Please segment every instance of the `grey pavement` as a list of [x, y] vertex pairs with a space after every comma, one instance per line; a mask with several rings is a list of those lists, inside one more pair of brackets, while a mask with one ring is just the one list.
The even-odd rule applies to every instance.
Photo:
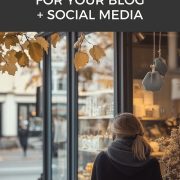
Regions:
[[[39, 148], [39, 150], [34, 150], [30, 149], [27, 153], [27, 157], [23, 157], [23, 154], [21, 149], [14, 149], [12, 150], [0, 150], [0, 180], [37, 180], [42, 172], [42, 152]], [[65, 157], [66, 157], [65, 151], [61, 151], [59, 150], [58, 154], [59, 154], [58, 158], [53, 158], [53, 163], [52, 167], [53, 171], [53, 180], [66, 180], [66, 161]]]
[[39, 178], [42, 171], [42, 151], [40, 150], [28, 150], [27, 157], [23, 157], [23, 154], [21, 149], [14, 149], [12, 150], [0, 150], [0, 180], [36, 180]]

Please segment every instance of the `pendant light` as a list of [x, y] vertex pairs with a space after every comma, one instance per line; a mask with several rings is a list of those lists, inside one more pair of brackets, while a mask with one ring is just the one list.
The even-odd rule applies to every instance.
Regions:
[[[163, 62], [161, 58], [161, 44], [159, 44], [159, 51], [160, 49], [159, 53], [159, 57], [157, 59], [159, 60], [156, 60], [155, 56], [156, 56], [155, 38], [156, 34], [155, 31], [153, 34], [153, 63], [150, 67], [151, 67], [151, 71], [146, 74], [142, 82], [142, 84], [145, 90], [150, 91], [159, 91], [161, 88], [163, 84], [163, 80], [161, 75], [158, 70], [161, 68], [161, 62]], [[159, 43], [161, 41], [160, 39]]]
[[161, 31], [159, 34], [159, 48], [158, 52], [159, 56], [158, 58], [154, 58], [154, 62], [153, 62], [155, 66], [155, 70], [159, 72], [162, 76], [166, 76], [165, 75], [167, 72], [167, 67], [166, 60], [162, 58], [161, 53]]

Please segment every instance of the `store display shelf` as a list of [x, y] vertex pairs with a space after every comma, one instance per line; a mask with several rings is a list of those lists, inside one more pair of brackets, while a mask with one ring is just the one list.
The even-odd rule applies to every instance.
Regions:
[[83, 91], [79, 92], [79, 96], [82, 96], [80, 97], [84, 96], [88, 96], [99, 95], [104, 94], [111, 93], [111, 94], [115, 92], [111, 89], [105, 89], [107, 90], [103, 90], [91, 91]]
[[84, 120], [88, 120], [101, 119], [111, 119], [114, 117], [111, 115], [105, 115], [103, 116], [79, 116], [79, 119]]

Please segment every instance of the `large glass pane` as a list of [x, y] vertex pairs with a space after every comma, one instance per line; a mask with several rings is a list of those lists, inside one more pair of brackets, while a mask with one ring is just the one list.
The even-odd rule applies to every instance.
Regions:
[[78, 98], [79, 107], [78, 111], [79, 115], [78, 121], [79, 127], [79, 133], [78, 140], [79, 138], [78, 155], [78, 180], [90, 180], [93, 163], [97, 154], [98, 153], [106, 148], [112, 139], [111, 135], [109, 130], [110, 122], [113, 116], [113, 108], [114, 104], [113, 99], [113, 65], [114, 61], [113, 50], [113, 33], [109, 32], [97, 32], [86, 35], [87, 41], [83, 45], [82, 50], [86, 50], [91, 48], [93, 44], [98, 45], [105, 49], [106, 56], [98, 63], [90, 59], [90, 63], [86, 67], [79, 71], [78, 85], [79, 93], [79, 100]]
[[[16, 76], [11, 76], [6, 73], [0, 73], [0, 102], [1, 106], [0, 129], [0, 134], [2, 135], [0, 139], [0, 180], [10, 180], [15, 179], [22, 180], [26, 179], [27, 180], [38, 179], [42, 172], [42, 135], [42, 126], [38, 124], [38, 127], [41, 126], [41, 128], [37, 128], [37, 121], [40, 118], [35, 116], [37, 115], [35, 107], [36, 101], [36, 91], [37, 85], [35, 81], [32, 82], [33, 77], [36, 76], [37, 78], [37, 72], [39, 72], [37, 64], [32, 63], [30, 68], [19, 68], [15, 75]], [[42, 125], [42, 119], [38, 121]]]
[[[177, 127], [179, 123], [180, 111], [180, 90], [179, 86], [180, 82], [179, 65], [179, 33], [170, 32], [166, 32], [162, 33], [162, 57], [166, 60], [168, 67], [168, 71], [164, 78], [164, 83], [160, 91], [153, 92], [144, 90], [142, 86], [142, 80], [148, 71], [151, 71], [150, 66], [153, 60], [153, 32], [146, 33], [140, 32], [142, 33], [133, 33], [133, 79], [133, 96], [134, 114], [141, 119], [145, 127], [145, 134], [149, 140], [153, 148], [153, 154], [160, 157], [163, 153], [156, 141], [157, 138], [164, 136], [164, 137], [169, 136], [172, 129]], [[157, 48], [159, 44], [159, 33], [156, 33], [156, 46]], [[158, 56], [158, 50], [156, 47], [156, 52], [156, 56]]]
[[66, 39], [66, 37], [63, 37], [60, 42], [57, 43], [56, 48], [52, 48], [52, 109], [53, 137], [52, 142], [53, 140], [53, 162], [52, 166], [53, 172], [53, 180], [67, 180], [67, 108], [66, 110], [67, 104], [67, 90], [66, 86], [67, 82], [67, 72], [66, 68], [67, 60]]

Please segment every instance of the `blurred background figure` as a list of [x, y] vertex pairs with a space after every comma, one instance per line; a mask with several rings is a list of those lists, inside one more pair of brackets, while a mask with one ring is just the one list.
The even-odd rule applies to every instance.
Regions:
[[67, 128], [67, 123], [65, 119], [61, 117], [54, 117], [54, 154], [53, 152], [54, 157], [58, 157], [58, 149], [61, 148], [59, 149], [64, 149], [66, 145], [67, 139], [67, 134], [63, 132], [66, 132]]
[[25, 121], [22, 121], [19, 127], [19, 141], [23, 151], [24, 157], [28, 156], [27, 155], [28, 142], [29, 128], [29, 124], [28, 120], [23, 120]]

